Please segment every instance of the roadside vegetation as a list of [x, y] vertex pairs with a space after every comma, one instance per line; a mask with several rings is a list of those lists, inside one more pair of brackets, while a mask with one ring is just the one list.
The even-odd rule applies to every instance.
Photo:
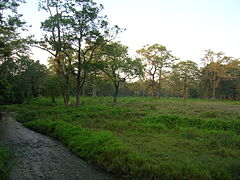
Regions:
[[4, 179], [4, 180], [8, 179], [9, 170], [7, 164], [8, 161], [10, 157], [10, 154], [8, 150], [1, 146], [0, 147], [0, 179]]
[[160, 99], [146, 98], [120, 98], [118, 104], [113, 104], [110, 97], [101, 97], [95, 98], [83, 97], [81, 107], [67, 107], [63, 105], [61, 100], [57, 99], [56, 103], [51, 103], [50, 99], [43, 98], [32, 100], [22, 105], [16, 105], [8, 106], [8, 109], [19, 110], [19, 114], [15, 117], [27, 127], [39, 132], [52, 136], [58, 139], [68, 146], [76, 155], [101, 166], [107, 171], [124, 178], [169, 179], [237, 179], [240, 175], [240, 108], [240, 103], [228, 101], [191, 100], [185, 101], [181, 99], [170, 99], [164, 98]]

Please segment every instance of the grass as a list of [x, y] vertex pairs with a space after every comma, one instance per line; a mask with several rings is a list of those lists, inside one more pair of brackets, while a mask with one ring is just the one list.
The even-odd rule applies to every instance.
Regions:
[[8, 150], [0, 146], [0, 179], [4, 179], [5, 180], [9, 178], [8, 176], [9, 172], [9, 170], [7, 166], [7, 163], [10, 157], [10, 154]]
[[17, 116], [18, 121], [24, 122], [26, 126], [39, 132], [47, 134], [56, 138], [64, 143], [77, 155], [101, 166], [109, 172], [125, 178], [154, 179], [239, 179], [240, 177], [240, 103], [228, 101], [213, 101], [197, 99], [192, 99], [185, 101], [181, 99], [168, 99], [164, 98], [159, 100], [150, 98], [120, 98], [118, 104], [113, 104], [112, 99], [108, 97], [90, 98], [86, 97], [82, 99], [81, 107], [77, 108], [73, 107], [66, 107], [62, 104], [62, 100], [58, 99], [56, 104], [51, 103], [50, 99], [42, 98], [27, 102], [22, 105], [17, 105], [5, 107], [6, 108], [20, 112]]

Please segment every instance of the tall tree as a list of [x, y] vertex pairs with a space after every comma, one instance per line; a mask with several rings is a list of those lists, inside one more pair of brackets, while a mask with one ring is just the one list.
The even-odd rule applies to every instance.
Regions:
[[214, 99], [215, 99], [216, 93], [216, 89], [218, 88], [220, 80], [222, 79], [226, 79], [229, 77], [227, 76], [226, 75], [226, 70], [224, 65], [228, 63], [228, 62], [232, 60], [232, 58], [224, 55], [224, 53], [220, 52], [216, 53], [211, 50], [207, 50], [206, 49], [204, 58], [202, 58], [202, 61], [205, 66], [202, 70], [203, 76], [205, 79], [209, 80], [211, 86], [212, 92], [211, 98]]
[[114, 96], [113, 94], [114, 99], [114, 103], [117, 103], [117, 98], [119, 91], [119, 87], [121, 82], [125, 82], [128, 79], [132, 79], [142, 75], [143, 73], [142, 69], [142, 65], [139, 59], [133, 59], [128, 56], [128, 47], [123, 45], [118, 42], [114, 42], [108, 44], [103, 47], [100, 53], [101, 53], [101, 59], [103, 63], [103, 67], [102, 68], [103, 72], [109, 77], [113, 84], [115, 89]]
[[162, 45], [158, 44], [155, 44], [151, 45], [147, 45], [145, 46], [141, 49], [137, 50], [137, 52], [140, 56], [141, 55], [143, 61], [145, 65], [145, 72], [147, 73], [151, 80], [151, 84], [150, 85], [152, 89], [152, 95], [154, 95], [155, 85], [155, 79], [158, 78], [157, 83], [157, 95], [160, 99], [161, 94], [162, 82], [163, 70], [172, 66], [175, 60], [177, 60], [171, 53], [171, 51], [168, 51], [166, 47]]
[[71, 35], [70, 27], [72, 23], [71, 16], [68, 9], [72, 6], [72, 1], [48, 0], [40, 0], [40, 8], [44, 10], [49, 13], [49, 17], [45, 21], [41, 23], [41, 28], [45, 33], [43, 38], [35, 46], [40, 48], [50, 53], [54, 58], [51, 58], [51, 64], [54, 64], [57, 74], [63, 79], [63, 83], [62, 88], [64, 102], [67, 106], [71, 104], [70, 100], [69, 85], [70, 76], [73, 71], [72, 62], [73, 64], [73, 52], [70, 45], [70, 33]]
[[[41, 1], [43, 9], [49, 12], [50, 16], [43, 24], [43, 28], [48, 34], [45, 39], [54, 52], [52, 54], [56, 59], [61, 73], [65, 78], [65, 75], [61, 61], [63, 59], [62, 55], [65, 54], [68, 64], [72, 72], [76, 78], [76, 106], [80, 106], [80, 92], [86, 80], [86, 78], [89, 72], [89, 65], [93, 58], [97, 48], [103, 44], [107, 38], [112, 38], [120, 30], [116, 25], [115, 28], [110, 28], [107, 21], [106, 16], [100, 16], [103, 6], [96, 3], [91, 0], [75, 0], [69, 1], [51, 0], [43, 0]], [[69, 55], [68, 50], [72, 50], [74, 53], [74, 59]], [[49, 51], [47, 47], [42, 44], [42, 48]]]
[[[16, 97], [19, 98], [18, 93], [22, 86], [16, 87], [18, 82], [16, 80], [20, 72], [22, 72], [25, 70], [22, 66], [28, 58], [29, 54], [29, 48], [28, 44], [31, 40], [31, 36], [23, 38], [20, 33], [25, 30], [27, 30], [27, 26], [25, 22], [21, 19], [22, 15], [18, 13], [17, 9], [20, 5], [20, 4], [24, 2], [23, 0], [4, 0], [0, 2], [0, 12], [1, 10], [0, 17], [0, 74], [1, 88], [5, 89], [6, 95], [2, 94], [3, 97], [10, 97], [9, 94], [11, 94], [11, 100], [7, 99], [7, 103], [11, 103], [16, 102]], [[2, 98], [5, 99], [7, 98]]]
[[174, 97], [180, 97], [181, 95], [181, 88], [182, 84], [180, 80], [179, 75], [174, 70], [166, 74], [166, 85], [168, 92], [169, 96]]
[[77, 61], [76, 62], [76, 69], [75, 73], [76, 79], [76, 106], [80, 106], [80, 91], [84, 84], [87, 76], [89, 72], [89, 68], [90, 64], [94, 57], [98, 48], [105, 44], [107, 39], [109, 40], [115, 37], [119, 30], [120, 30], [117, 26], [110, 28], [108, 24], [106, 16], [101, 16], [100, 14], [103, 9], [103, 7], [101, 4], [99, 5], [91, 0], [87, 0], [83, 1], [75, 1], [75, 5], [69, 10], [72, 12], [72, 27], [71, 42], [76, 52]]
[[14, 77], [14, 86], [15, 92], [17, 92], [16, 100], [20, 101], [22, 100], [18, 98], [21, 97], [26, 98], [33, 97], [38, 97], [40, 94], [43, 95], [44, 83], [47, 72], [47, 68], [44, 64], [43, 66], [39, 61], [34, 61], [27, 56], [21, 58], [17, 63], [18, 68], [17, 73]]
[[224, 99], [228, 99], [235, 100], [239, 99], [240, 95], [240, 61], [237, 59], [235, 59], [224, 65], [225, 75], [226, 78], [222, 79], [221, 80], [219, 83], [219, 91], [218, 91], [220, 98]]
[[174, 66], [173, 65], [173, 70], [177, 75], [183, 87], [183, 98], [186, 99], [187, 99], [188, 95], [188, 89], [191, 84], [197, 83], [197, 82], [199, 78], [200, 73], [198, 67], [198, 66], [195, 62], [188, 60], [186, 61], [182, 61], [178, 63]]
[[61, 81], [62, 79], [58, 78], [60, 77], [55, 74], [56, 73], [48, 72], [48, 73], [46, 79], [44, 82], [45, 90], [45, 94], [43, 95], [50, 97], [52, 101], [52, 103], [55, 103], [56, 96], [57, 97], [61, 95], [61, 89], [59, 88], [61, 85]]
[[25, 22], [20, 19], [22, 15], [18, 13], [17, 9], [19, 6], [23, 1], [21, 0], [2, 0], [0, 3], [0, 35], [1, 33], [0, 40], [0, 64], [2, 65], [5, 61], [9, 61], [15, 59], [23, 54], [28, 50], [28, 46], [26, 44], [26, 40], [28, 39], [23, 39], [20, 35], [20, 30], [26, 30], [25, 28], [27, 27]]

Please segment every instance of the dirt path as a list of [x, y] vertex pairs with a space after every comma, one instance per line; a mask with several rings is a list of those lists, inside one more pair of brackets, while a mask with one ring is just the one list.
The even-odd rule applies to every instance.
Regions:
[[10, 164], [11, 164], [12, 168], [10, 175], [10, 179], [15, 180], [73, 180], [108, 180], [113, 179], [108, 174], [104, 173], [96, 168], [92, 166], [70, 153], [68, 149], [59, 142], [53, 139], [41, 134], [32, 131], [24, 127], [19, 123], [11, 116], [3, 113], [0, 122], [0, 143], [9, 148], [13, 153], [13, 159]]

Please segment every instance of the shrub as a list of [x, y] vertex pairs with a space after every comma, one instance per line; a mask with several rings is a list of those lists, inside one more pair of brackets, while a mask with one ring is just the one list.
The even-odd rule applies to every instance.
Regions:
[[218, 130], [222, 130], [231, 131], [235, 132], [239, 134], [240, 132], [240, 122], [239, 120], [235, 120], [229, 121], [219, 119], [207, 120], [203, 120], [196, 118], [192, 118], [182, 117], [175, 115], [158, 115], [156, 116], [149, 116], [140, 121], [140, 125], [141, 123], [148, 124], [162, 124], [166, 126], [168, 128], [176, 128], [177, 126], [182, 127], [194, 127], [199, 129]]
[[27, 122], [32, 120], [35, 119], [41, 115], [42, 114], [38, 112], [40, 111], [32, 110], [28, 110], [22, 113], [18, 113], [16, 116], [16, 120], [20, 122]]
[[213, 111], [209, 112], [204, 112], [200, 114], [200, 117], [209, 118], [216, 118], [218, 114], [217, 112], [211, 112]]
[[1, 147], [0, 148], [0, 179], [8, 179], [8, 176], [9, 170], [7, 166], [7, 162], [10, 157], [10, 153], [5, 148]]

